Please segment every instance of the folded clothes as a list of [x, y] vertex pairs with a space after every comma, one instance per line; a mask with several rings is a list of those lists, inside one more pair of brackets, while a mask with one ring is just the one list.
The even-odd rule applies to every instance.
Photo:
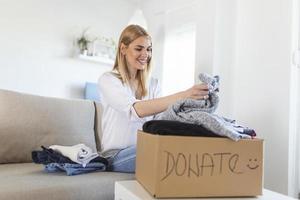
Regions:
[[98, 156], [94, 158], [88, 163], [84, 166], [81, 164], [76, 163], [67, 157], [58, 152], [57, 152], [52, 149], [47, 148], [43, 146], [42, 147], [42, 151], [32, 151], [32, 159], [34, 163], [40, 164], [44, 164], [45, 166], [45, 171], [50, 172], [65, 171], [69, 176], [92, 172], [97, 171], [105, 171], [108, 164], [108, 160], [102, 156]]
[[62, 155], [62, 154], [55, 151], [51, 149], [49, 149], [41, 145], [42, 151], [32, 151], [32, 159], [34, 163], [41, 164], [46, 164], [44, 165], [51, 163], [71, 163], [75, 164], [75, 162], [74, 162], [67, 157]]
[[93, 153], [91, 148], [87, 146], [84, 144], [76, 144], [78, 145], [69, 146], [55, 145], [51, 145], [49, 148], [54, 150], [58, 152], [67, 157], [76, 163], [81, 164], [84, 166], [92, 160], [92, 159], [97, 157], [98, 155], [98, 153]]
[[105, 171], [106, 169], [106, 165], [102, 163], [89, 163], [84, 167], [80, 164], [62, 163], [50, 163], [46, 165], [45, 166], [45, 171], [50, 172], [55, 172], [64, 171], [69, 176], [78, 175], [80, 174], [93, 172], [98, 171]]
[[[32, 151], [32, 159], [34, 163], [48, 165], [46, 164], [53, 163], [63, 163], [76, 164], [75, 162], [71, 160], [67, 157], [58, 152], [57, 152], [52, 149], [47, 148], [41, 145], [42, 151]], [[103, 157], [99, 156], [97, 156], [90, 161], [90, 163], [102, 163], [106, 165], [108, 164], [108, 160]]]
[[150, 120], [152, 121], [147, 121], [143, 126], [143, 131], [154, 134], [165, 135], [188, 136], [194, 136], [215, 137], [222, 137], [218, 135], [200, 125], [169, 120]]

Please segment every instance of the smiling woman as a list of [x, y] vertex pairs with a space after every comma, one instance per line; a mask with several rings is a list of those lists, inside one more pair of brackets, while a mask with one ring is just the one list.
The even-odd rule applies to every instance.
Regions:
[[187, 98], [200, 99], [206, 98], [208, 94], [207, 85], [203, 84], [196, 85], [186, 90], [164, 97], [160, 97], [160, 89], [157, 80], [149, 77], [152, 55], [152, 40], [149, 34], [141, 26], [135, 25], [130, 25], [123, 30], [120, 37], [114, 67], [112, 71], [105, 73], [99, 78], [99, 86], [102, 96], [101, 102], [103, 106], [102, 126], [103, 132], [102, 145], [103, 155], [109, 158], [110, 162], [108, 170], [124, 172], [135, 172], [135, 150], [137, 129], [141, 129], [144, 122], [154, 119], [155, 115], [166, 110], [168, 106], [179, 100]]

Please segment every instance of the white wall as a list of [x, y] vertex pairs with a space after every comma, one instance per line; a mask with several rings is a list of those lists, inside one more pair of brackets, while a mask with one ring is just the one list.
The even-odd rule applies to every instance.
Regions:
[[[290, 123], [289, 146], [289, 181], [288, 194], [298, 197], [300, 189], [299, 188], [299, 164], [300, 158], [299, 160], [300, 153], [299, 143], [300, 139], [299, 135], [300, 131], [300, 125], [299, 121], [300, 109], [299, 111], [300, 105], [300, 91], [299, 93], [300, 85], [299, 79], [300, 77], [300, 68], [297, 67], [297, 63], [295, 59], [296, 57], [292, 56], [292, 62], [290, 84], [290, 116], [289, 125]], [[300, 31], [299, 27], [299, 19], [300, 15], [299, 10], [299, 4], [298, 0], [292, 0], [292, 8], [293, 6], [292, 13], [292, 42], [291, 46], [294, 53], [299, 49], [299, 36]], [[290, 159], [294, 157], [296, 159]]]
[[236, 54], [236, 41], [237, 33], [236, 29], [237, 25], [237, 9], [236, 0], [226, 0], [224, 1], [217, 1], [215, 9], [216, 16], [215, 17], [215, 33], [213, 50], [213, 61], [211, 73], [216, 74], [220, 76], [220, 90], [219, 95], [222, 100], [219, 104], [218, 113], [224, 116], [233, 117], [233, 80], [234, 69]]
[[291, 59], [292, 11], [292, 0], [245, 0], [243, 1], [237, 1], [237, 30], [236, 53], [236, 63], [234, 70], [233, 107], [234, 117], [248, 125], [255, 128], [259, 136], [265, 139], [265, 187], [283, 193], [288, 193], [289, 173], [289, 142], [290, 137], [289, 130], [290, 89]]
[[90, 33], [99, 36], [113, 37], [116, 41], [121, 31], [127, 24], [135, 7], [134, 3], [130, 3], [120, 0], [114, 0], [110, 1], [100, 0], [88, 0], [84, 1], [76, 0], [26, 0], [22, 1], [12, 0], [0, 0], [0, 30], [1, 34], [0, 41], [1, 46], [0, 51], [0, 88], [47, 96], [51, 96], [73, 98], [82, 98], [84, 85], [85, 81], [97, 81], [97, 79], [102, 72], [109, 70], [111, 66], [76, 59], [72, 57], [74, 50], [73, 42], [74, 38], [80, 34], [84, 28], [91, 27]]

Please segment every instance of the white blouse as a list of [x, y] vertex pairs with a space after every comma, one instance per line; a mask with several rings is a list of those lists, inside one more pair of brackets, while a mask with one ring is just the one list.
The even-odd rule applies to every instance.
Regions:
[[[137, 130], [142, 128], [143, 123], [150, 120], [154, 118], [154, 116], [152, 116], [141, 118], [138, 116], [133, 106], [134, 102], [141, 101], [137, 99], [136, 100], [134, 91], [132, 91], [131, 87], [127, 85], [122, 83], [112, 72], [107, 72], [99, 77], [98, 83], [101, 96], [101, 102], [103, 107], [102, 122], [102, 132], [103, 134], [101, 142], [102, 151], [113, 149], [122, 149], [132, 145], [136, 145]], [[159, 97], [161, 92], [157, 79], [151, 78], [148, 85], [148, 95], [141, 100], [144, 100], [153, 99]]]

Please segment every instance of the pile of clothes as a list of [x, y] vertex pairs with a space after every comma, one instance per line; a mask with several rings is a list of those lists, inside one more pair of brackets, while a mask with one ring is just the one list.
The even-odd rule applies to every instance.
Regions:
[[166, 111], [158, 115], [154, 120], [146, 122], [143, 126], [143, 131], [150, 133], [166, 135], [166, 134], [173, 135], [205, 136], [216, 137], [227, 137], [235, 141], [242, 139], [249, 139], [256, 136], [255, 130], [237, 124], [236, 121], [218, 115], [214, 113], [217, 108], [219, 102], [219, 98], [217, 94], [219, 90], [219, 76], [212, 76], [202, 73], [199, 76], [200, 81], [208, 85], [209, 91], [209, 98], [200, 100], [188, 99], [179, 100], [174, 104], [169, 107]]
[[47, 148], [41, 145], [42, 151], [32, 151], [32, 159], [34, 163], [41, 164], [45, 165], [45, 171], [50, 172], [56, 172], [61, 171], [66, 172], [66, 174], [70, 176], [75, 175], [97, 171], [105, 171], [108, 164], [107, 159], [98, 155], [98, 153], [93, 153], [91, 148], [83, 144], [76, 144], [78, 145], [70, 146], [52, 145]]

